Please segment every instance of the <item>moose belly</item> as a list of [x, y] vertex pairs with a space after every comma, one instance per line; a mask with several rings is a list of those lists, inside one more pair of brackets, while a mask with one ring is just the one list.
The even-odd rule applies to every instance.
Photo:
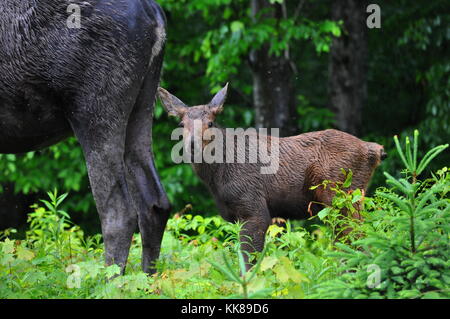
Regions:
[[308, 211], [308, 207], [309, 201], [302, 198], [285, 198], [282, 200], [277, 200], [269, 202], [269, 208], [270, 214], [272, 218], [279, 217], [289, 219], [305, 219], [309, 217]]
[[271, 217], [280, 217], [288, 219], [304, 219], [309, 217], [308, 210], [308, 206], [312, 198], [311, 194], [308, 192], [303, 192], [299, 191], [304, 187], [300, 182], [290, 184], [290, 188], [285, 184], [284, 187], [279, 186], [271, 189], [267, 197], [267, 203]]
[[31, 99], [25, 99], [22, 95], [20, 99], [5, 99], [0, 96], [0, 153], [22, 153], [37, 150], [54, 144], [71, 135], [71, 129], [69, 124], [63, 115], [53, 103], [50, 99], [46, 99], [41, 95], [37, 94]]

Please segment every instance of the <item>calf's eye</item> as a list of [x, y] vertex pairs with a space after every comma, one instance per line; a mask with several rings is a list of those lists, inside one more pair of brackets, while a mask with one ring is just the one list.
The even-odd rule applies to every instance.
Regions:
[[177, 125], [180, 127], [184, 127], [184, 123], [182, 122], [181, 122]]
[[213, 122], [209, 122], [208, 125], [209, 128], [213, 127]]

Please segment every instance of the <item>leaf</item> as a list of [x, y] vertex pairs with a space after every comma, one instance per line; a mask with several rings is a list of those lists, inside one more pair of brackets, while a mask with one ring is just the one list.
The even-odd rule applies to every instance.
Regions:
[[233, 33], [238, 32], [244, 29], [245, 26], [244, 25], [241, 21], [233, 21], [230, 26], [231, 32]]
[[90, 277], [91, 278], [96, 279], [100, 272], [104, 267], [104, 266], [97, 263], [90, 263], [86, 268], [87, 271]]
[[414, 190], [411, 184], [410, 184], [405, 180], [403, 179], [397, 180], [387, 172], [384, 172], [384, 176], [385, 175], [387, 179], [387, 183], [394, 185], [396, 187], [404, 193], [407, 194], [411, 194]]
[[344, 181], [342, 188], [347, 188], [351, 186], [353, 174], [352, 170], [350, 169], [347, 174], [346, 177], [345, 183]]
[[65, 193], [60, 196], [58, 198], [56, 202], [56, 206], [59, 206], [65, 199], [68, 195], [68, 193]]
[[352, 204], [353, 204], [361, 200], [362, 198], [362, 194], [360, 189], [356, 189], [352, 194]]
[[420, 291], [419, 291], [416, 289], [412, 289], [408, 290], [404, 290], [399, 292], [399, 297], [404, 299], [413, 298], [418, 298], [416, 297], [420, 296]]
[[447, 148], [449, 147], [449, 144], [444, 144], [446, 145], [441, 145], [434, 148], [427, 152], [427, 153], [423, 158], [418, 167], [417, 172], [418, 175], [422, 173], [423, 171], [434, 158]]
[[355, 254], [358, 252], [354, 250], [348, 246], [344, 244], [338, 242], [337, 244], [336, 242], [336, 246], [342, 250], [351, 254]]
[[403, 269], [396, 266], [395, 266], [391, 268], [391, 271], [394, 272], [392, 273], [396, 275], [401, 273], [402, 271], [403, 273]]
[[397, 204], [400, 209], [409, 214], [411, 213], [410, 205], [409, 207], [407, 203], [406, 203], [400, 198], [395, 196], [392, 194], [384, 193], [380, 192], [378, 196], [383, 197]]
[[47, 278], [44, 272], [38, 271], [28, 271], [23, 278], [23, 281], [28, 283], [29, 284], [33, 285], [40, 282], [41, 281], [45, 281]]
[[3, 246], [2, 250], [4, 254], [12, 254], [14, 251], [14, 241], [12, 241], [8, 238], [4, 241]]
[[49, 211], [53, 211], [54, 210], [54, 206], [49, 202], [46, 200], [40, 200], [41, 202], [45, 204], [45, 205]]
[[283, 265], [279, 264], [273, 270], [276, 275], [278, 281], [282, 283], [285, 283], [289, 281], [289, 276], [285, 270]]
[[105, 273], [107, 278], [110, 278], [120, 274], [121, 270], [119, 266], [115, 264], [109, 266], [105, 269]]
[[264, 271], [268, 269], [271, 269], [277, 264], [279, 260], [275, 257], [271, 256], [267, 256], [262, 260], [261, 265], [261, 271]]
[[397, 150], [397, 151], [405, 166], [407, 168], [410, 170], [409, 164], [406, 159], [400, 144], [397, 135], [394, 136], [394, 140]]
[[245, 276], [247, 274], [246, 265], [244, 259], [244, 255], [242, 255], [246, 252], [242, 252], [240, 248], [237, 253], [238, 255], [238, 260], [241, 273], [242, 274]]
[[414, 129], [413, 147], [413, 156], [414, 170], [418, 169], [417, 168], [417, 157], [418, 143], [419, 131], [416, 129], [415, 131]]
[[408, 136], [406, 136], [405, 144], [407, 145], [405, 146], [406, 152], [406, 159], [409, 164], [409, 167], [411, 172], [415, 172], [415, 163], [413, 163], [412, 155], [411, 150], [411, 145], [410, 140]]
[[280, 262], [274, 269], [275, 275], [276, 273], [277, 278], [281, 283], [285, 283], [291, 280], [296, 283], [307, 282], [309, 282], [309, 279], [304, 275], [295, 269], [295, 268], [290, 260], [286, 257], [281, 257]]
[[334, 36], [339, 37], [341, 34], [341, 30], [337, 24], [337, 23], [332, 21], [326, 20], [328, 21], [323, 22], [320, 28], [322, 32], [331, 32]]
[[323, 209], [318, 213], [318, 217], [322, 220], [331, 212], [333, 208], [331, 207], [327, 207]]
[[70, 219], [70, 217], [66, 212], [62, 210], [58, 210], [57, 213], [65, 217], [65, 218]]
[[444, 299], [445, 297], [440, 295], [439, 293], [434, 291], [429, 291], [431, 292], [428, 292], [423, 295], [423, 299]]
[[284, 228], [279, 226], [275, 224], [274, 224], [270, 226], [269, 225], [268, 231], [267, 233], [269, 237], [275, 238], [276, 236], [284, 231]]
[[128, 281], [127, 290], [131, 292], [136, 292], [136, 291], [144, 289], [148, 287], [148, 278], [146, 274], [141, 272], [141, 273], [134, 275], [130, 276], [130, 280]]
[[309, 279], [304, 275], [298, 271], [293, 267], [292, 267], [287, 268], [287, 269], [289, 277], [293, 282], [298, 283], [305, 282], [309, 282]]
[[302, 299], [304, 298], [304, 291], [302, 287], [303, 286], [297, 285], [293, 286], [295, 287], [289, 287], [288, 292], [288, 296], [289, 298]]
[[229, 263], [227, 261], [225, 256], [224, 259], [226, 263], [226, 267], [223, 266], [217, 263], [208, 260], [209, 263], [218, 270], [224, 275], [228, 278], [228, 280], [240, 283], [242, 283], [242, 279], [231, 270], [230, 269]]
[[33, 252], [30, 250], [21, 246], [18, 246], [17, 249], [17, 258], [21, 260], [29, 261], [33, 259], [35, 256], [34, 252]]
[[255, 277], [248, 285], [248, 292], [250, 293], [254, 293], [258, 291], [260, 291], [264, 289], [266, 285], [266, 279], [263, 277]]
[[14, 261], [15, 260], [13, 255], [11, 254], [5, 254], [0, 260], [0, 265], [6, 265]]
[[46, 256], [35, 258], [33, 259], [31, 263], [36, 266], [40, 265], [44, 263], [50, 263], [52, 259], [52, 255], [44, 255]]

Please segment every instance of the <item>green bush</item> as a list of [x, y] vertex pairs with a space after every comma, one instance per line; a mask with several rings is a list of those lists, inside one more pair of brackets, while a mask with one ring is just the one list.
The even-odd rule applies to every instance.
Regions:
[[337, 244], [338, 251], [329, 255], [340, 259], [342, 264], [339, 270], [343, 275], [327, 283], [323, 283], [315, 296], [331, 298], [450, 298], [449, 286], [450, 282], [449, 242], [450, 218], [450, 202], [448, 195], [450, 188], [450, 176], [447, 168], [440, 170], [430, 179], [421, 182], [418, 178], [433, 158], [449, 146], [447, 145], [439, 146], [429, 151], [419, 163], [417, 158], [418, 131], [414, 135], [412, 151], [410, 140], [406, 139], [405, 153], [401, 148], [396, 136], [395, 140], [399, 154], [405, 166], [404, 178], [396, 178], [385, 172], [388, 184], [392, 185], [391, 189], [380, 189], [376, 192], [374, 209], [366, 216], [366, 236], [352, 243], [352, 247], [342, 244]]

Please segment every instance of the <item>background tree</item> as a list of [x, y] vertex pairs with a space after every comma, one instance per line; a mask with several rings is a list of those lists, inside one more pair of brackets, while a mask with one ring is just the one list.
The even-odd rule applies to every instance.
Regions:
[[[271, 47], [269, 42], [266, 42], [258, 49], [251, 50], [249, 56], [249, 64], [252, 71], [253, 81], [253, 104], [255, 111], [255, 126], [258, 128], [280, 128], [280, 132], [281, 136], [289, 136], [295, 131], [294, 122], [296, 99], [293, 83], [294, 73], [294, 68], [293, 63], [290, 58], [290, 50], [288, 45], [280, 54], [275, 54], [271, 53]], [[256, 24], [261, 19], [274, 19], [277, 27], [287, 19], [287, 7], [285, 2], [272, 4], [269, 0], [251, 0], [251, 8], [252, 22]]]
[[367, 2], [359, 0], [333, 0], [331, 7], [331, 15], [333, 20], [338, 21], [343, 21], [343, 31], [341, 37], [334, 37], [330, 55], [329, 72], [329, 88], [330, 106], [336, 117], [336, 124], [338, 129], [352, 134], [357, 135], [361, 132], [362, 124], [362, 112], [367, 96], [367, 35], [366, 14]]

